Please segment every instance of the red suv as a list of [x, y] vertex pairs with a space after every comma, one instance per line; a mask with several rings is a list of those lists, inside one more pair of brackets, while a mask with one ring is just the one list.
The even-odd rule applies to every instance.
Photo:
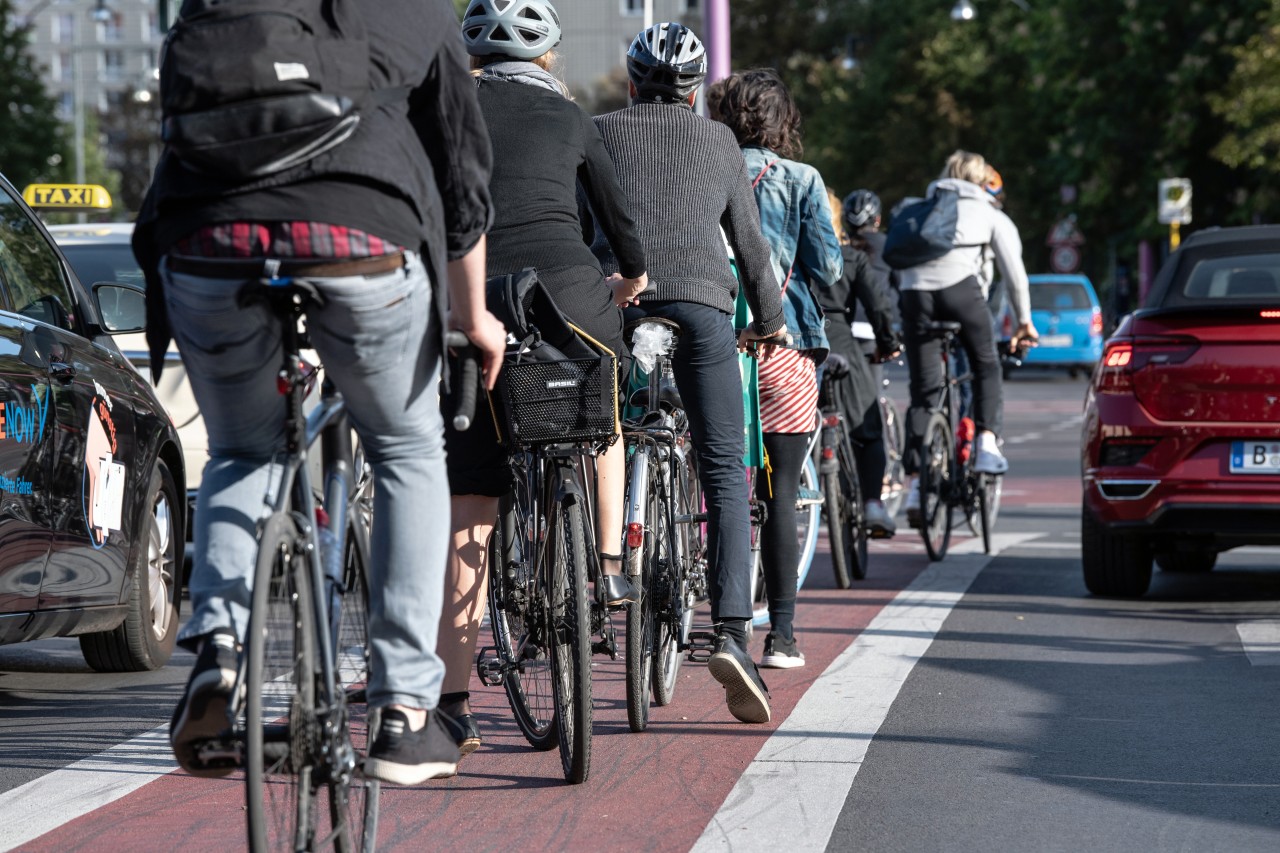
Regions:
[[1096, 595], [1141, 596], [1149, 588], [1153, 560], [1165, 571], [1209, 571], [1221, 551], [1245, 544], [1280, 544], [1280, 225], [1204, 230], [1192, 235], [1161, 269], [1143, 308], [1126, 317], [1106, 344], [1086, 399], [1083, 435], [1082, 565], [1087, 588]]

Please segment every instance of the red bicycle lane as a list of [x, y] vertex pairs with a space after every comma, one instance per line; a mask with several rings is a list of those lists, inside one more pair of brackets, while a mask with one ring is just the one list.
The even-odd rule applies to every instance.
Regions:
[[[807, 665], [801, 669], [763, 671], [772, 695], [773, 721], [765, 725], [744, 725], [732, 719], [725, 708], [722, 688], [711, 679], [704, 665], [685, 662], [673, 704], [652, 710], [649, 730], [632, 734], [625, 718], [625, 665], [597, 655], [594, 666], [594, 730], [590, 779], [578, 787], [564, 784], [557, 750], [535, 752], [517, 730], [502, 689], [481, 686], [473, 676], [472, 701], [485, 744], [461, 763], [459, 776], [413, 788], [383, 788], [378, 847], [384, 850], [463, 849], [475, 851], [512, 849], [686, 851], [692, 846], [767, 738], [830, 663], [927, 564], [914, 533], [905, 529], [895, 542], [873, 546], [869, 578], [847, 591], [834, 590], [828, 553], [820, 547], [806, 586], [798, 595], [796, 631]], [[223, 851], [245, 847], [243, 785], [238, 775], [222, 780], [198, 779], [176, 772], [160, 778], [23, 846], [22, 850], [142, 850], [171, 849]], [[759, 630], [752, 647], [758, 658], [764, 639]]]

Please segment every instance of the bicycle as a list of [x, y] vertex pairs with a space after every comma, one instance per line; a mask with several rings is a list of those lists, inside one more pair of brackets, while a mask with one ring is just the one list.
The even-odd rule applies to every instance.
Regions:
[[[480, 650], [476, 668], [483, 684], [503, 687], [520, 731], [535, 749], [559, 748], [564, 779], [579, 784], [589, 776], [592, 728], [591, 655], [597, 651], [617, 657], [616, 633], [611, 622], [594, 535], [593, 490], [583, 486], [583, 469], [600, 444], [613, 438], [617, 424], [614, 358], [520, 361], [521, 354], [509, 352], [499, 381], [514, 480], [512, 492], [500, 501], [499, 518], [491, 541], [489, 609], [494, 646]], [[602, 382], [609, 383], [614, 408], [606, 414], [591, 402], [607, 398]]]
[[[958, 376], [953, 373], [951, 353], [962, 325], [956, 322], [933, 321], [927, 327], [927, 332], [943, 340], [943, 385], [934, 404], [922, 438], [920, 467], [921, 535], [931, 561], [940, 561], [945, 557], [950, 541], [954, 510], [958, 507], [962, 509], [972, 531], [982, 538], [984, 553], [991, 553], [991, 539], [1002, 490], [1002, 476], [980, 472], [975, 469], [976, 456], [972, 422], [962, 415], [959, 397], [961, 386], [973, 379], [970, 371]], [[1010, 355], [1007, 346], [997, 345], [1003, 363], [1017, 362], [1016, 356]], [[968, 432], [962, 432], [962, 423], [967, 420]]]
[[[322, 302], [317, 290], [301, 282], [275, 277], [244, 289], [241, 302], [264, 301], [282, 324], [283, 363], [277, 382], [284, 400], [286, 445], [272, 513], [260, 526], [248, 627], [228, 712], [229, 734], [197, 746], [197, 755], [206, 766], [244, 767], [250, 848], [256, 851], [289, 844], [295, 851], [331, 847], [342, 852], [375, 848], [381, 783], [359, 773], [359, 753], [373, 741], [376, 722], [366, 705], [369, 667], [368, 626], [368, 542], [373, 484], [358, 448], [353, 446], [345, 404], [331, 380], [323, 380], [319, 405], [304, 417], [302, 404], [319, 373], [300, 356], [305, 334], [298, 326], [307, 305]], [[319, 441], [323, 475], [319, 490], [313, 485], [309, 455]], [[465, 337], [453, 335], [450, 344], [468, 347]], [[473, 358], [464, 371], [474, 377], [476, 366]]]
[[810, 446], [818, 453], [818, 471], [821, 483], [822, 512], [827, 524], [836, 587], [847, 590], [855, 579], [865, 579], [868, 565], [868, 531], [865, 521], [865, 502], [854, 450], [854, 442], [845, 421], [841, 380], [848, 375], [849, 367], [845, 359], [833, 353], [824, 365], [819, 427]]
[[[905, 499], [907, 488], [907, 477], [905, 471], [905, 448], [906, 440], [904, 423], [893, 400], [882, 392], [878, 398], [883, 428], [883, 436], [887, 465], [881, 492], [881, 499], [890, 518], [896, 517]], [[882, 388], [887, 389], [891, 383], [887, 375], [882, 381]]]
[[644, 318], [629, 327], [634, 339], [647, 336], [653, 341], [641, 352], [633, 346], [633, 353], [648, 366], [646, 384], [629, 395], [630, 406], [641, 413], [624, 423], [623, 438], [627, 445], [628, 466], [625, 529], [624, 568], [640, 587], [640, 600], [627, 609], [626, 671], [628, 723], [633, 732], [644, 731], [648, 726], [650, 701], [661, 707], [672, 702], [684, 653], [691, 648], [694, 608], [708, 596], [705, 559], [699, 531], [707, 516], [702, 510], [687, 434], [688, 423], [680, 396], [672, 381], [671, 355], [680, 331], [678, 324], [661, 318]]

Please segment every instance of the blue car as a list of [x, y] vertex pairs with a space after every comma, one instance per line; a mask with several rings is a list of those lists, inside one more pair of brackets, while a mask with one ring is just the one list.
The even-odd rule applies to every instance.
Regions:
[[1040, 336], [1039, 345], [1028, 350], [1023, 359], [1025, 366], [1066, 369], [1073, 378], [1081, 372], [1090, 373], [1101, 356], [1103, 341], [1103, 322], [1099, 300], [1089, 278], [1083, 275], [1038, 274], [1029, 276], [1032, 320]]

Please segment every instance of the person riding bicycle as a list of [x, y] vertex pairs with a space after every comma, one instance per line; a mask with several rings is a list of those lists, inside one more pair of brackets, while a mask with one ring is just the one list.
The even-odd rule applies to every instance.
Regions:
[[271, 512], [276, 459], [285, 449], [283, 414], [276, 379], [283, 356], [280, 323], [263, 303], [241, 304], [239, 294], [279, 275], [312, 287], [322, 298], [305, 309], [310, 340], [343, 397], [376, 481], [369, 587], [369, 709], [380, 709], [381, 722], [364, 764], [367, 776], [402, 785], [453, 774], [460, 754], [435, 712], [444, 668], [435, 651], [450, 522], [437, 497], [446, 489], [443, 429], [436, 390], [445, 329], [446, 276], [450, 324], [465, 331], [484, 355], [485, 378], [495, 380], [506, 338], [501, 325], [484, 307], [484, 234], [494, 214], [488, 190], [491, 150], [454, 29], [454, 11], [444, 0], [361, 0], [358, 5], [368, 36], [370, 85], [400, 95], [367, 103], [350, 138], [296, 166], [240, 182], [187, 167], [170, 147], [162, 154], [133, 235], [133, 248], [147, 276], [148, 334], [154, 374], [162, 368], [171, 325], [207, 429], [210, 459], [204, 470], [194, 518], [194, 567], [189, 586], [193, 609], [178, 642], [199, 655], [172, 719], [169, 739], [181, 767], [200, 776], [226, 775], [231, 769], [204, 767], [196, 756], [196, 744], [224, 731], [248, 616], [259, 522]]
[[[887, 465], [883, 433], [884, 425], [879, 404], [880, 386], [872, 367], [898, 355], [901, 345], [892, 325], [892, 307], [896, 297], [885, 278], [876, 273], [871, 256], [855, 243], [858, 226], [866, 224], [867, 205], [862, 191], [854, 191], [842, 202], [832, 202], [837, 213], [834, 223], [841, 242], [845, 271], [834, 287], [818, 294], [819, 303], [830, 320], [827, 331], [832, 350], [848, 362], [848, 376], [841, 380], [844, 415], [854, 442], [859, 478], [863, 485], [866, 523], [872, 538], [890, 538], [896, 534], [896, 526], [880, 498]], [[859, 311], [873, 341], [870, 355], [853, 327]]]
[[756, 320], [742, 335], [742, 341], [780, 342], [786, 335], [780, 291], [742, 155], [729, 128], [698, 116], [691, 108], [708, 69], [704, 46], [691, 30], [678, 23], [659, 23], [635, 36], [627, 53], [631, 106], [595, 119], [632, 203], [649, 264], [650, 285], [627, 317], [657, 316], [678, 322], [682, 330], [674, 357], [675, 380], [689, 418], [708, 514], [708, 539], [712, 616], [719, 629], [708, 669], [725, 688], [728, 710], [739, 720], [758, 723], [770, 720], [769, 694], [746, 647], [748, 623], [752, 615], [749, 498], [745, 485], [742, 387], [732, 320], [738, 284], [725, 249], [725, 236], [735, 252], [747, 301]]
[[[840, 227], [851, 246], [867, 254], [870, 262], [870, 272], [878, 290], [883, 290], [889, 296], [890, 326], [896, 337], [900, 337], [901, 322], [895, 273], [882, 258], [886, 234], [880, 230], [882, 218], [882, 204], [878, 195], [866, 188], [852, 191], [834, 210], [841, 223]], [[883, 385], [883, 362], [876, 359], [878, 339], [862, 303], [858, 302], [852, 321], [854, 337], [859, 341], [864, 353], [870, 360], [873, 384], [878, 394]]]
[[740, 145], [761, 213], [761, 222], [782, 288], [785, 321], [794, 338], [759, 364], [759, 404], [763, 442], [769, 464], [768, 474], [756, 479], [756, 496], [765, 506], [765, 520], [760, 531], [760, 546], [770, 621], [760, 665], [769, 668], [803, 667], [804, 657], [797, 647], [793, 628], [798, 576], [798, 558], [796, 498], [816, 416], [818, 399], [817, 368], [829, 351], [823, 316], [813, 295], [834, 286], [843, 269], [840, 247], [833, 229], [825, 185], [817, 170], [792, 158], [800, 156], [800, 114], [784, 82], [771, 70], [749, 70], [717, 82], [707, 92], [710, 117], [729, 126]]
[[[625, 353], [621, 306], [630, 302], [646, 285], [644, 249], [610, 158], [590, 117], [567, 97], [567, 89], [549, 71], [562, 33], [554, 6], [544, 0], [503, 4], [494, 0], [471, 0], [462, 19], [462, 34], [476, 80], [477, 94], [493, 150], [493, 170], [490, 187], [497, 213], [487, 241], [489, 275], [502, 275], [533, 267], [558, 306], [573, 323], [620, 357]], [[497, 517], [498, 499], [512, 489], [512, 468], [491, 419], [481, 417], [464, 433], [446, 425], [446, 445], [453, 514], [453, 540], [446, 581], [445, 609], [440, 627], [439, 650], [447, 665], [441, 707], [454, 721], [451, 728], [465, 755], [480, 745], [480, 735], [470, 711], [468, 687], [486, 601], [488, 541]], [[610, 605], [634, 602], [639, 594], [619, 565], [624, 511], [625, 447], [619, 440], [599, 457], [598, 534]], [[576, 186], [581, 184], [621, 264], [622, 276], [607, 282], [584, 237], [578, 214]]]
[[953, 321], [961, 324], [958, 340], [969, 358], [973, 374], [973, 418], [977, 433], [975, 471], [997, 475], [1006, 473], [1009, 464], [999, 449], [996, 432], [1002, 401], [1000, 364], [985, 295], [990, 282], [989, 251], [1008, 285], [1017, 326], [1011, 344], [1014, 348], [1039, 337], [1031, 321], [1028, 278], [1021, 257], [1021, 242], [1016, 226], [995, 204], [983, 185], [987, 176], [985, 159], [979, 154], [958, 150], [948, 158], [940, 178], [930, 185], [927, 196], [934, 197], [940, 190], [957, 193], [957, 220], [952, 249], [939, 258], [898, 271], [904, 332], [907, 346], [911, 402], [907, 422], [906, 472], [912, 477], [906, 502], [909, 525], [918, 528], [921, 522], [918, 477], [921, 439], [933, 404], [942, 388], [942, 341], [928, 329], [933, 321]]

